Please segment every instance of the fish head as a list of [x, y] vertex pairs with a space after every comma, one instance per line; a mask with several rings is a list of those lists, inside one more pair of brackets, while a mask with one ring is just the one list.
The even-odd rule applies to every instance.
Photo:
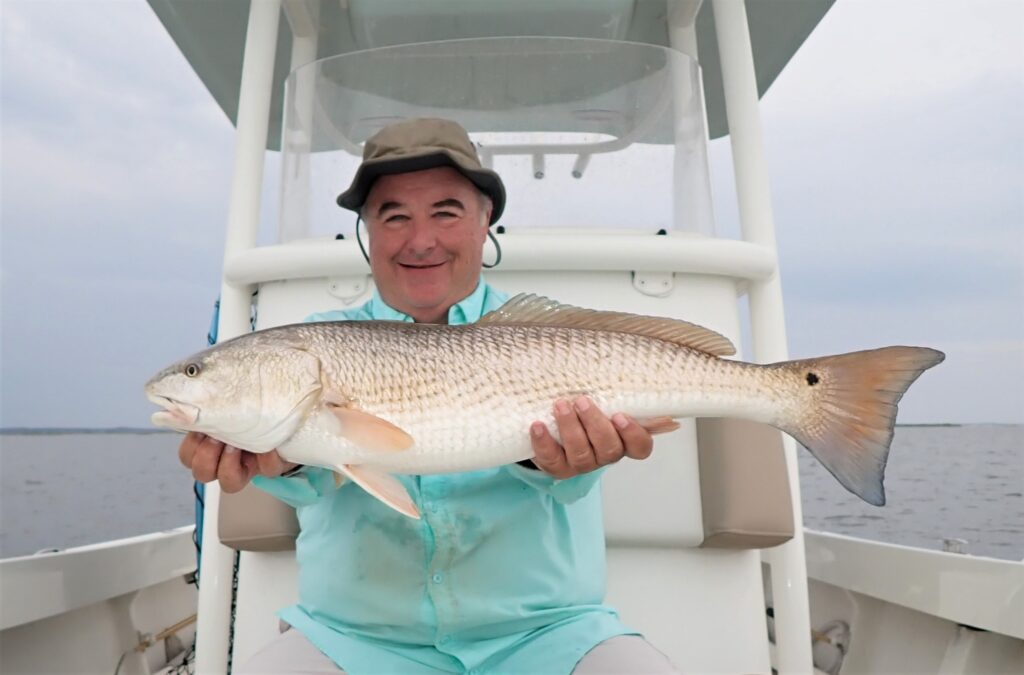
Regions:
[[322, 389], [319, 359], [299, 344], [254, 333], [211, 348], [174, 364], [156, 374], [145, 386], [146, 397], [164, 409], [152, 415], [151, 421], [157, 426], [184, 431], [197, 431], [239, 448], [255, 452], [266, 452], [276, 448], [290, 438], [319, 400]]

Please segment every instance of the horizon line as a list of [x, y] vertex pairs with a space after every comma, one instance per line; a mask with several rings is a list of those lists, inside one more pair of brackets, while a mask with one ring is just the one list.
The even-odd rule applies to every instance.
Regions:
[[[100, 434], [104, 433], [127, 434], [166, 434], [183, 433], [172, 429], [149, 427], [114, 426], [116, 427], [0, 427], [0, 435], [37, 435], [86, 434]], [[907, 427], [951, 427], [974, 426], [1024, 426], [1024, 422], [926, 422], [924, 423], [899, 423], [895, 425], [896, 428]]]

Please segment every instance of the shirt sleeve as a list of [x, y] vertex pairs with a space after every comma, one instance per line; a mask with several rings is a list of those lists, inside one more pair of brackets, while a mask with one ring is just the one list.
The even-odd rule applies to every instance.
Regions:
[[509, 464], [504, 467], [511, 475], [537, 490], [550, 496], [558, 502], [566, 505], [571, 504], [585, 497], [599, 482], [606, 467], [600, 468], [594, 471], [562, 480], [557, 479], [540, 470], [529, 469], [517, 464]]
[[315, 502], [335, 489], [335, 485], [333, 472], [323, 468], [306, 466], [289, 477], [273, 477], [257, 476], [252, 479], [253, 485], [293, 507], [305, 506]]

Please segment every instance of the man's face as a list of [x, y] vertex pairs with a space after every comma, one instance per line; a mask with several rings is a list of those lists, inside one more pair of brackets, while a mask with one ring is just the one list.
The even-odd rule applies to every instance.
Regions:
[[421, 322], [442, 323], [447, 321], [448, 308], [474, 292], [481, 271], [483, 246], [491, 211], [485, 210], [477, 188], [456, 170], [447, 166], [422, 171], [384, 176], [376, 180], [366, 200], [364, 215], [368, 225], [370, 264], [378, 290], [387, 304]]

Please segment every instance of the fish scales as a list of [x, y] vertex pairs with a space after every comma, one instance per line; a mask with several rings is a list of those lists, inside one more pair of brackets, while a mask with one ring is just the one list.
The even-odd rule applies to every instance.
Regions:
[[[397, 323], [360, 322], [307, 325], [312, 351], [319, 358], [326, 388], [338, 391], [356, 406], [413, 433], [416, 445], [406, 452], [383, 455], [347, 446], [352, 462], [365, 461], [402, 473], [424, 473], [474, 469], [532, 457], [528, 431], [531, 422], [541, 419], [553, 428], [552, 401], [589, 395], [601, 409], [636, 415], [685, 415], [694, 404], [704, 409], [718, 404], [724, 411], [756, 396], [762, 389], [746, 364], [727, 361], [668, 342], [627, 333], [533, 326], [471, 325], [462, 327], [426, 326]], [[337, 444], [337, 440], [320, 436], [315, 441], [300, 429], [293, 444], [326, 443]]]

